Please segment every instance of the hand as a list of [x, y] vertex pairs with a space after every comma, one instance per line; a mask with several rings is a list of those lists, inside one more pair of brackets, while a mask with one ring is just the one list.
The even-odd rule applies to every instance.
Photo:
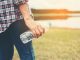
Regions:
[[34, 37], [37, 38], [41, 36], [45, 31], [45, 30], [38, 22], [38, 24], [34, 21], [27, 21], [26, 26], [27, 24], [28, 28], [32, 31]]

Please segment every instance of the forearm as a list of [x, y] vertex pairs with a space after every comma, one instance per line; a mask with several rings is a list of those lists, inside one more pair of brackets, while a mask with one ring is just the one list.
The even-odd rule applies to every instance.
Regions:
[[19, 7], [20, 12], [21, 12], [25, 22], [28, 23], [26, 22], [33, 21], [32, 17], [30, 16], [31, 14], [30, 13], [28, 4], [21, 4]]

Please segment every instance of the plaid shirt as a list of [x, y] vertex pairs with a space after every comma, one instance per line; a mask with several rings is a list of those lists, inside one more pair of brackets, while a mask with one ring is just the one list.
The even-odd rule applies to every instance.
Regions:
[[10, 25], [12, 23], [17, 20], [23, 19], [23, 18], [18, 8], [18, 5], [22, 4], [27, 2], [27, 0], [0, 0], [0, 33], [6, 30]]

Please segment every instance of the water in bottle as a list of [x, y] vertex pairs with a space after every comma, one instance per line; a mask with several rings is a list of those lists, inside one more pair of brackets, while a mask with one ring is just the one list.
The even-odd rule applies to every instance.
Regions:
[[20, 35], [20, 37], [21, 41], [25, 44], [31, 41], [32, 41], [33, 37], [34, 39], [32, 32], [31, 31], [27, 31], [23, 33]]

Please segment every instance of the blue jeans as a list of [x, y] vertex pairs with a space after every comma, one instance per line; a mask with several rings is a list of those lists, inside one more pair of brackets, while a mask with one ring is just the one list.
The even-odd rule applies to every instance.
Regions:
[[35, 60], [35, 58], [32, 45], [32, 41], [26, 44], [23, 44], [20, 39], [19, 37], [21, 33], [22, 33], [27, 30], [29, 29], [26, 27], [24, 22], [22, 21], [24, 20], [21, 20], [17, 21], [10, 25], [10, 27], [4, 32], [0, 34], [0, 60], [12, 60], [14, 51], [14, 44], [19, 54], [20, 58], [20, 60]]

